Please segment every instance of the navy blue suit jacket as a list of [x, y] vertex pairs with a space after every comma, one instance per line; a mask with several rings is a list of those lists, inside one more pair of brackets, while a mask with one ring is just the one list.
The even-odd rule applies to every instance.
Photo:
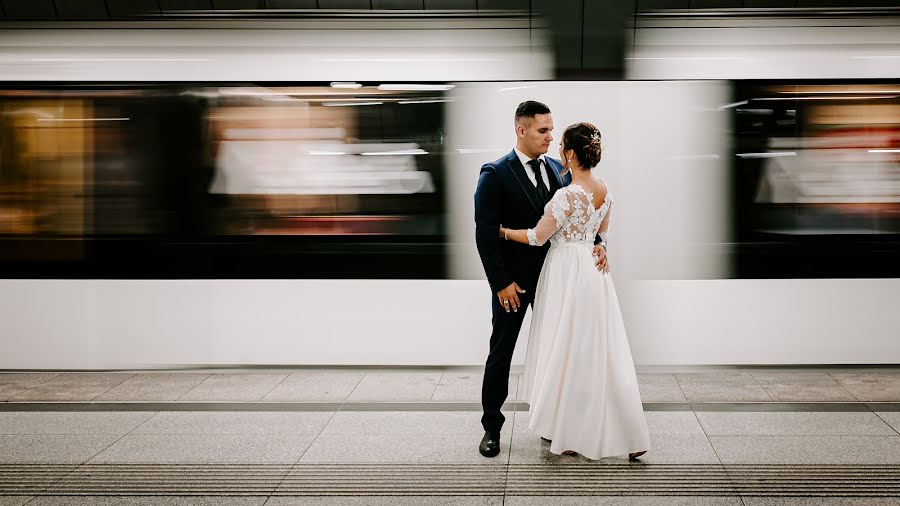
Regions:
[[[549, 248], [549, 242], [540, 248], [502, 239], [498, 233], [500, 225], [513, 229], [533, 228], [545, 212], [536, 191], [514, 150], [507, 155], [482, 166], [475, 195], [476, 245], [492, 291], [497, 292], [515, 282], [533, 296], [544, 258]], [[570, 175], [560, 176], [563, 168], [558, 160], [545, 156], [549, 181], [548, 185], [551, 195], [558, 189], [569, 184], [571, 180]]]

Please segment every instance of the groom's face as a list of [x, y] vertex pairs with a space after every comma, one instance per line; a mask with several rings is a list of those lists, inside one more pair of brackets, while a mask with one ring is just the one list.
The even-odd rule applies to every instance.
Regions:
[[536, 156], [547, 153], [553, 138], [552, 136], [553, 124], [551, 113], [545, 114], [537, 114], [533, 118], [525, 118], [523, 124], [517, 129], [520, 141], [527, 152], [531, 156]]

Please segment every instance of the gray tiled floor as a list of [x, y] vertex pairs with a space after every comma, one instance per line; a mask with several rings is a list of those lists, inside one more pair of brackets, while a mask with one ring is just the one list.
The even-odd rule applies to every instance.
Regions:
[[[447, 371], [321, 370], [313, 369], [150, 372], [0, 374], [0, 398], [11, 397], [0, 412], [0, 464], [50, 463], [71, 464], [290, 464], [465, 465], [550, 464], [616, 465], [625, 462], [624, 456], [591, 461], [580, 456], [559, 456], [549, 453], [549, 445], [528, 430], [528, 410], [507, 411], [499, 458], [485, 459], [476, 452], [482, 432], [480, 421], [481, 371]], [[643, 401], [669, 407], [644, 411], [651, 434], [651, 450], [641, 459], [644, 464], [809, 464], [900, 465], [900, 409], [886, 405], [866, 405], [861, 402], [900, 402], [900, 375], [895, 370], [879, 371], [836, 369], [790, 370], [742, 368], [718, 371], [640, 373], [638, 377]], [[339, 497], [62, 497], [0, 496], [0, 506], [28, 504], [185, 504], [419, 504], [423, 498], [377, 497], [370, 499]], [[796, 498], [712, 497], [505, 497], [508, 504], [742, 505], [768, 506], [785, 505], [887, 505], [895, 502], [833, 498], [807, 503]], [[503, 496], [427, 498], [429, 504], [503, 505]], [[509, 400], [517, 399], [522, 377], [515, 372], [509, 380]], [[31, 402], [62, 402], [65, 409], [29, 408]], [[258, 405], [258, 409], [243, 411], [228, 408], [236, 402]], [[851, 409], [830, 409], [831, 403], [852, 403]], [[225, 403], [210, 410], [193, 410], [214, 403]]]
[[876, 415], [880, 417], [884, 421], [891, 426], [894, 430], [900, 434], [900, 412], [896, 411], [891, 412], [876, 412]]
[[123, 435], [134, 429], [152, 417], [154, 412], [0, 412], [0, 434], [42, 434], [46, 435], [77, 434], [90, 434], [94, 435], [115, 434]]
[[[21, 401], [202, 401], [245, 402], [424, 402], [479, 402], [482, 374], [478, 369], [463, 372], [342, 370], [313, 369], [300, 371], [294, 370], [219, 372], [171, 372], [49, 373], [0, 373], [0, 400]], [[638, 373], [642, 401], [651, 403], [718, 402], [853, 402], [859, 401], [900, 402], [900, 371], [832, 370], [779, 370], [746, 368], [710, 372]], [[521, 396], [522, 374], [514, 372], [509, 379], [509, 401]]]
[[200, 373], [152, 373], [148, 374], [139, 374], [132, 377], [117, 386], [98, 396], [95, 400], [102, 401], [122, 401], [129, 400], [152, 401], [173, 401], [184, 395], [205, 380], [210, 377], [210, 374]]
[[227, 374], [223, 373], [212, 375], [177, 399], [183, 401], [258, 401], [273, 390], [276, 386], [286, 378], [288, 374], [263, 374], [247, 373]]
[[56, 377], [60, 373], [0, 373], [0, 385], [11, 384], [21, 385], [28, 388], [32, 387]]
[[265, 506], [394, 506], [417, 506], [426, 504], [436, 506], [500, 506], [504, 503], [502, 496], [488, 497], [446, 497], [434, 496], [420, 497], [385, 496], [381, 497], [272, 497]]
[[33, 496], [0, 496], [0, 506], [22, 506], [24, 505], [33, 499]]
[[[474, 450], [481, 433], [478, 411], [380, 412], [213, 412], [0, 412], [0, 462], [123, 462], [485, 462]], [[720, 412], [646, 411], [653, 446], [644, 460], [649, 463], [715, 463], [720, 459], [724, 463], [900, 463], [900, 436], [887, 421], [897, 421], [899, 412]], [[542, 441], [528, 430], [528, 412], [507, 413], [508, 423], [504, 425], [504, 448], [513, 463], [543, 463], [564, 458], [550, 454]]]
[[0, 401], [5, 401], [26, 391], [28, 389], [19, 385], [11, 384], [0, 384]]
[[694, 412], [668, 411], [651, 412], [645, 412], [645, 417], [648, 423], [648, 429], [651, 434], [676, 435], [703, 435], [704, 431], [697, 418]]
[[318, 435], [334, 415], [330, 412], [218, 412], [160, 412], [132, 431], [132, 434], [185, 435], [314, 435]]
[[900, 437], [896, 436], [707, 436], [724, 464], [900, 464]]
[[897, 434], [887, 423], [874, 413], [862, 412], [700, 412], [695, 413], [707, 435], [745, 435], [768, 436], [797, 435], [869, 435], [896, 436]]
[[299, 462], [306, 463], [438, 463], [505, 464], [509, 450], [509, 436], [501, 436], [501, 453], [498, 457], [487, 460], [476, 451], [481, 435], [418, 435], [414, 437], [406, 435], [383, 435], [320, 435], [303, 455]]
[[344, 401], [358, 385], [367, 373], [361, 372], [319, 371], [293, 372], [262, 398], [266, 401]]
[[291, 463], [296, 463], [315, 437], [311, 435], [184, 435], [135, 434], [124, 436], [91, 459], [89, 463]]
[[11, 401], [34, 401], [39, 400], [52, 401], [91, 400], [129, 379], [134, 374], [122, 373], [64, 373], [55, 376], [47, 381], [40, 383], [9, 399]]
[[751, 374], [758, 383], [774, 400], [781, 401], [854, 401], [858, 399], [842, 386], [828, 373], [802, 372], [782, 372], [758, 371]]
[[603, 506], [742, 506], [740, 497], [691, 497], [669, 496], [619, 497], [599, 497], [595, 496], [573, 497], [544, 496], [540, 497], [519, 497], [513, 496], [506, 498], [505, 504], [511, 506], [542, 506], [550, 504], [557, 506], [590, 506], [594, 505]]
[[897, 498], [885, 497], [811, 497], [807, 498], [803, 497], [754, 497], [742, 497], [745, 506], [897, 506], [898, 502]]
[[[433, 401], [473, 401], [477, 402], [481, 400], [481, 392], [483, 376], [480, 372], [467, 372], [465, 373], [445, 373], [442, 375], [432, 398]], [[511, 373], [508, 384], [508, 390], [509, 400], [518, 399], [517, 394], [520, 376]]]
[[686, 398], [673, 374], [660, 374], [640, 373], [637, 375], [642, 399], [645, 402], [686, 402]]
[[442, 373], [414, 373], [389, 372], [385, 373], [368, 373], [347, 398], [351, 401], [427, 401], [431, 399], [435, 392], [441, 377]]
[[[480, 422], [481, 412], [471, 411], [447, 412], [340, 412], [336, 413], [322, 432], [323, 435], [482, 435], [484, 431]], [[506, 423], [500, 432], [506, 434], [512, 431], [513, 423]], [[514, 413], [505, 412], [506, 420], [512, 420]]]
[[0, 463], [83, 463], [108, 447], [122, 436], [116, 435], [0, 435]]
[[266, 504], [267, 497], [204, 497], [186, 496], [182, 497], [128, 496], [68, 496], [52, 497], [40, 496], [29, 502], [27, 506], [144, 506], [261, 506]]
[[900, 398], [900, 372], [880, 372], [876, 373], [866, 372], [835, 372], [830, 374], [840, 385], [861, 401], [894, 401]]
[[771, 397], [760, 385], [749, 372], [740, 372], [726, 373], [718, 372], [716, 373], [680, 373], [675, 375], [680, 387], [686, 398], [690, 402], [717, 401], [773, 401]]
[[[47, 497], [42, 496], [28, 502], [28, 506], [111, 506], [115, 505], [132, 506], [140, 505], [157, 506], [316, 506], [416, 506], [424, 504], [438, 506], [499, 506], [503, 504], [511, 506], [543, 506], [549, 504], [557, 506], [782, 506], [897, 506], [896, 498], [866, 497], [862, 498], [832, 497], [798, 498], [794, 497], [714, 497], [654, 496], [629, 497], [615, 496], [608, 497], [598, 496], [569, 497], [565, 496], [541, 496], [537, 497], [519, 496], [495, 497], [386, 496], [380, 497], [273, 497], [269, 498], [263, 497], [157, 497], [153, 496], [117, 497], [89, 496]], [[0, 497], [0, 506], [23, 506], [32, 497]]]
[[[645, 413], [650, 434], [695, 435], [704, 435], [704, 431], [694, 412], [690, 411], [650, 411]], [[529, 429], [530, 414], [526, 411], [515, 412], [514, 433], [518, 435], [531, 435], [535, 434]]]
[[[641, 460], [646, 463], [659, 464], [719, 464], [720, 462], [706, 436], [702, 435], [669, 435], [651, 434], [651, 450]], [[585, 458], [579, 455], [556, 455], [549, 452], [549, 443], [542, 441], [538, 435], [513, 435], [510, 463], [515, 464], [539, 464], [573, 462], [597, 462]], [[626, 455], [619, 457], [609, 457], [601, 459], [598, 463], [622, 463], [627, 461]]]

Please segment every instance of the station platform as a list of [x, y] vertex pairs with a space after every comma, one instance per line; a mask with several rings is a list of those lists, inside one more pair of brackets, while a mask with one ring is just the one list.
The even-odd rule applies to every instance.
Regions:
[[522, 376], [513, 370], [499, 457], [488, 459], [479, 455], [481, 370], [477, 368], [365, 369], [342, 368], [212, 369], [97, 372], [0, 372], [0, 506], [110, 504], [195, 505], [341, 505], [345, 504], [540, 505], [895, 505], [900, 504], [900, 368], [802, 367], [733, 367], [725, 368], [637, 369], [653, 447], [635, 463], [623, 456], [593, 460], [550, 454], [549, 444], [528, 430], [528, 405], [520, 396]]

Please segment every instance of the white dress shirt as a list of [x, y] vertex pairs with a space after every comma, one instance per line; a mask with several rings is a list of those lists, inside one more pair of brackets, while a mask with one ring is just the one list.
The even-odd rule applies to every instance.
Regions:
[[[533, 167], [527, 163], [533, 158], [530, 158], [515, 147], [514, 150], [525, 170], [526, 174], [534, 186], [537, 187], [537, 182], [536, 177], [532, 168]], [[543, 163], [540, 164], [543, 180], [545, 185], [550, 192], [551, 188], [547, 165], [548, 165], [543, 154], [537, 158]]]

